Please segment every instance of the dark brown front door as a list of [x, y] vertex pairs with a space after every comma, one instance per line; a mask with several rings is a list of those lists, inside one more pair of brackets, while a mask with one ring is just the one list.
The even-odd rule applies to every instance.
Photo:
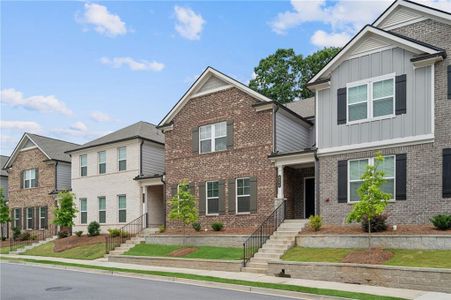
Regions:
[[315, 215], [315, 179], [313, 178], [306, 178], [304, 182], [304, 186], [305, 204], [305, 217], [308, 218], [312, 215]]

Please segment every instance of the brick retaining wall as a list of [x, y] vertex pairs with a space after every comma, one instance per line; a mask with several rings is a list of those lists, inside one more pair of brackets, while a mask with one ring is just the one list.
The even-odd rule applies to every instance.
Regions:
[[[245, 239], [249, 236], [245, 235], [210, 235], [200, 236], [192, 235], [186, 237], [185, 244], [195, 246], [206, 246], [229, 247], [242, 247]], [[145, 243], [150, 244], [183, 245], [184, 235], [152, 235], [145, 237]]]

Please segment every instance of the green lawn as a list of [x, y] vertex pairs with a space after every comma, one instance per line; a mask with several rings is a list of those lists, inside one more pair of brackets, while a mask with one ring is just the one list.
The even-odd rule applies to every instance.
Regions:
[[[421, 267], [444, 268], [451, 268], [451, 250], [419, 250], [397, 249], [387, 249], [395, 254], [393, 257], [384, 263], [384, 265], [402, 266]], [[287, 261], [310, 262], [341, 262], [344, 257], [356, 249], [332, 248], [309, 248], [293, 247], [285, 253], [282, 259]]]
[[6, 247], [1, 247], [0, 250], [0, 254], [8, 254], [10, 250], [10, 247], [8, 246], [4, 246]]
[[91, 260], [103, 257], [105, 254], [105, 244], [101, 243], [89, 245], [85, 245], [73, 248], [60, 252], [53, 252], [54, 242], [49, 242], [34, 248], [25, 252], [23, 255], [29, 255], [40, 256], [55, 257], [77, 259], [82, 259]]
[[[187, 255], [180, 258], [190, 258], [213, 259], [236, 260], [242, 259], [242, 248], [222, 247], [198, 246], [200, 247], [196, 247], [198, 250]], [[184, 248], [182, 247], [184, 246], [172, 245], [142, 244], [138, 244], [125, 253], [125, 255], [138, 256], [153, 256], [168, 257], [170, 253], [178, 249]]]

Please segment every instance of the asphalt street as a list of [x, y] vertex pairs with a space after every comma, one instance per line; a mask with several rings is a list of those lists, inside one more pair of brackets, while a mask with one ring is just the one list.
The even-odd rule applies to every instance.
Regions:
[[223, 289], [202, 287], [178, 283], [136, 278], [130, 278], [105, 274], [96, 274], [83, 272], [9, 263], [0, 263], [0, 276], [1, 300], [12, 299], [31, 299], [35, 300], [44, 299], [106, 299], [110, 300], [119, 299], [154, 299], [163, 300], [167, 299], [174, 300], [221, 300], [240, 299], [253, 300], [290, 299], [283, 297], [277, 297]]

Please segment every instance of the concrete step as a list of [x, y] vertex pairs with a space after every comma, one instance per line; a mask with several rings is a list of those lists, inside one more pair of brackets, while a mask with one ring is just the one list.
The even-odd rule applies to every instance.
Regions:
[[250, 263], [255, 263], [267, 265], [268, 259], [264, 258], [259, 258], [254, 256], [254, 257], [251, 258], [249, 262]]
[[279, 227], [278, 229], [286, 228], [299, 229], [303, 228], [305, 226], [304, 224], [290, 223], [282, 223]]
[[279, 259], [281, 255], [280, 254], [266, 253], [262, 253], [258, 252], [253, 256], [256, 258], [260, 258], [264, 259], [271, 260]]
[[308, 220], [306, 219], [285, 219], [283, 223], [293, 223], [304, 224], [308, 222]]
[[296, 235], [302, 230], [299, 228], [294, 229], [292, 228], [280, 228], [275, 232], [283, 232], [294, 234], [292, 235]]
[[117, 250], [113, 250], [109, 252], [109, 255], [122, 255], [124, 252], [125, 251]]
[[266, 244], [268, 245], [264, 245], [261, 249], [270, 250], [278, 251], [280, 252], [284, 252], [291, 247], [289, 245], [283, 246], [276, 245], [272, 245]]
[[297, 235], [299, 231], [277, 231], [271, 236], [284, 237], [293, 237], [293, 238]]
[[266, 274], [266, 268], [262, 268], [248, 267], [244, 267], [242, 271], [244, 272], [255, 273], [262, 274]]
[[268, 264], [267, 262], [255, 262], [251, 259], [246, 265], [246, 267], [261, 268], [267, 268]]
[[264, 245], [268, 245], [266, 244], [273, 245], [289, 245], [294, 242], [294, 238], [290, 238], [274, 237], [273, 236], [269, 239], [268, 239]]
[[258, 253], [276, 254], [282, 255], [285, 251], [277, 249], [271, 248], [263, 248], [259, 249]]

